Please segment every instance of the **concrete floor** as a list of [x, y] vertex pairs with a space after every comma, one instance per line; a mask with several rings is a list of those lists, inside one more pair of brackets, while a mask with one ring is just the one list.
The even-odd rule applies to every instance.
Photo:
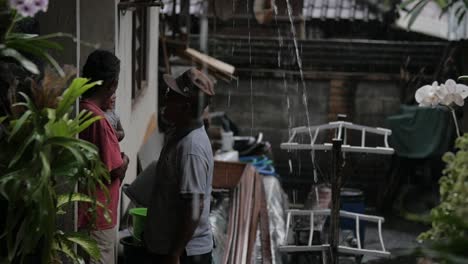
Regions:
[[[383, 238], [387, 251], [391, 252], [392, 254], [391, 258], [387, 259], [368, 257], [363, 257], [363, 263], [376, 264], [388, 264], [392, 263], [407, 264], [416, 264], [415, 257], [407, 256], [403, 256], [418, 246], [416, 239], [418, 235], [428, 229], [428, 227], [420, 224], [403, 219], [397, 216], [387, 216], [386, 221], [383, 225]], [[376, 249], [380, 248], [380, 243], [378, 237], [377, 226], [368, 226], [366, 229], [365, 247], [371, 249]]]

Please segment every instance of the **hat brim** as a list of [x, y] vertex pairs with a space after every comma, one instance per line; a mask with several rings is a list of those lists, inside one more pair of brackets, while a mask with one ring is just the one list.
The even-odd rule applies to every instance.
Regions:
[[172, 90], [184, 97], [187, 97], [179, 88], [176, 82], [175, 78], [168, 74], [164, 74], [163, 77], [163, 79], [167, 86]]

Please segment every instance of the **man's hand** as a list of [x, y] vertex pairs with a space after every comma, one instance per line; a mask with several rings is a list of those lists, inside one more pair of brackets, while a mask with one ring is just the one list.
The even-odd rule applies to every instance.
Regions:
[[123, 140], [125, 136], [125, 134], [123, 130], [119, 131], [116, 131], [117, 138], [119, 142]]
[[115, 169], [110, 172], [112, 180], [117, 178], [121, 180], [121, 183], [125, 177], [125, 174], [127, 170], [129, 162], [129, 160], [128, 156], [123, 153], [121, 153], [123, 162], [121, 166], [120, 167]]
[[124, 172], [121, 177], [119, 177], [121, 181], [122, 183], [126, 175], [126, 173], [125, 173], [127, 171], [129, 162], [129, 157], [124, 153], [122, 153], [122, 155], [124, 170], [125, 172]]

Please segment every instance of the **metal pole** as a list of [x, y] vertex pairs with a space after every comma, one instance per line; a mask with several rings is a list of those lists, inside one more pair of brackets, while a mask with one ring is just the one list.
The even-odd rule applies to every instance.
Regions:
[[172, 38], [175, 39], [176, 37], [176, 31], [178, 28], [178, 19], [176, 15], [176, 10], [177, 0], [173, 0], [172, 13]]
[[208, 53], [208, 33], [209, 29], [208, 20], [208, 1], [204, 0], [202, 3], [202, 10], [200, 18], [200, 51], [206, 54]]
[[[81, 48], [80, 44], [81, 40], [81, 4], [80, 0], [76, 0], [75, 5], [76, 38], [76, 77], [80, 77], [81, 52]], [[77, 232], [79, 227], [78, 226], [78, 203], [73, 203], [73, 227], [75, 232]], [[77, 99], [75, 103], [75, 116], [79, 116], [78, 115], [80, 111], [79, 106], [79, 99]], [[74, 244], [73, 248], [74, 252], [78, 252], [77, 244]], [[78, 191], [78, 184], [73, 187], [75, 193], [79, 192]], [[76, 137], [78, 138], [78, 134]]]
[[332, 158], [332, 177], [331, 181], [332, 195], [332, 203], [330, 219], [330, 232], [329, 236], [330, 242], [330, 258], [331, 264], [339, 264], [338, 254], [339, 238], [340, 216], [340, 191], [342, 183], [341, 170], [342, 158], [342, 154], [341, 149], [343, 140], [339, 139], [333, 139]]

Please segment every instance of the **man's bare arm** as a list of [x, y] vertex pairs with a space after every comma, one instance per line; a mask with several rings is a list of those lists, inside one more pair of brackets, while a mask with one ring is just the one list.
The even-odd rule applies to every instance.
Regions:
[[201, 215], [203, 211], [204, 207], [204, 194], [182, 194], [182, 207], [180, 208], [182, 215], [179, 228], [177, 233], [174, 239], [173, 247], [171, 255], [175, 255], [179, 256], [183, 254], [186, 246], [188, 242], [192, 239], [194, 233], [199, 224]]

